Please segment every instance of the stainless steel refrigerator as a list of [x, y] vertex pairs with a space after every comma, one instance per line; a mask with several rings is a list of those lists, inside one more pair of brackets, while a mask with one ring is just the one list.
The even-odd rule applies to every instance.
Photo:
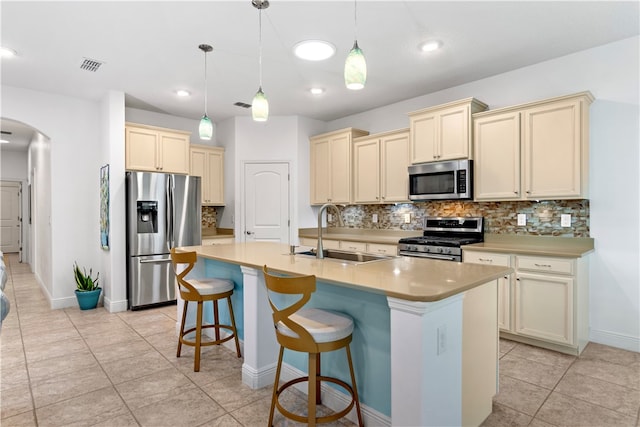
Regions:
[[127, 284], [129, 308], [133, 310], [176, 301], [176, 285], [170, 257], [170, 248], [175, 247], [197, 245], [201, 245], [201, 182], [199, 177], [146, 172], [126, 172], [127, 244]]

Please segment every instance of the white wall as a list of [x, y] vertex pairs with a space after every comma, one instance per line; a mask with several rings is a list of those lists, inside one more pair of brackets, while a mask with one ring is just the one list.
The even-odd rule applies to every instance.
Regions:
[[30, 227], [28, 215], [28, 151], [22, 151], [4, 150], [0, 146], [0, 180], [17, 181], [22, 184], [22, 201], [21, 205], [22, 215], [22, 228], [21, 232], [22, 252], [22, 262], [29, 263], [30, 259], [30, 253], [31, 249], [29, 244], [30, 232]]
[[200, 118], [196, 119], [191, 119], [153, 112], [131, 108], [125, 108], [125, 118], [127, 122], [149, 125], [191, 132], [190, 140], [191, 144], [214, 145], [217, 138], [216, 123], [213, 124], [213, 135], [211, 140], [208, 141], [199, 139], [199, 124]]
[[409, 126], [406, 112], [472, 96], [496, 108], [589, 90], [597, 100], [591, 105], [590, 135], [590, 179], [591, 235], [595, 240], [596, 251], [590, 257], [590, 314], [591, 340], [640, 352], [640, 272], [638, 267], [640, 226], [638, 219], [640, 180], [638, 164], [640, 71], [639, 63], [640, 37], [634, 37], [488, 78], [337, 120], [328, 123], [328, 130], [354, 126], [374, 133]]
[[94, 271], [101, 266], [99, 239], [99, 188], [100, 149], [101, 139], [99, 105], [88, 101], [52, 94], [6, 86], [2, 86], [2, 117], [23, 122], [49, 137], [50, 141], [51, 169], [48, 175], [46, 170], [39, 170], [40, 179], [45, 180], [39, 188], [50, 184], [51, 206], [51, 212], [44, 227], [51, 227], [51, 240], [48, 251], [42, 247], [37, 248], [38, 253], [42, 253], [42, 262], [51, 265], [51, 278], [46, 278], [46, 271], [40, 279], [46, 284], [53, 308], [77, 305], [74, 294], [75, 286], [71, 267], [76, 259], [81, 266], [93, 267]]

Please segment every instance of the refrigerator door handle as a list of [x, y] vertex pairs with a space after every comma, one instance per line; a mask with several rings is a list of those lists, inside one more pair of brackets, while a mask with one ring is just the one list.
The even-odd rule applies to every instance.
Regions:
[[166, 258], [164, 259], [146, 260], [139, 260], [140, 265], [141, 264], [154, 263], [169, 263], [172, 261], [171, 258]]
[[174, 245], [173, 227], [174, 217], [173, 185], [173, 176], [170, 174], [167, 178], [166, 199], [167, 204], [166, 215], [167, 220], [166, 229], [167, 249], [170, 250]]

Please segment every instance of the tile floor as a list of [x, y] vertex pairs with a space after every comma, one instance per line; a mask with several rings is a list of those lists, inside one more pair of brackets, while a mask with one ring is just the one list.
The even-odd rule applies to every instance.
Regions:
[[[28, 266], [17, 262], [17, 258], [10, 254], [4, 258], [11, 276], [5, 291], [11, 302], [11, 312], [2, 325], [0, 336], [0, 388], [1, 426], [101, 426], [110, 427], [143, 426], [263, 426], [267, 423], [271, 389], [252, 390], [241, 383], [241, 362], [232, 351], [218, 347], [204, 348], [201, 372], [194, 374], [192, 348], [184, 348], [182, 358], [176, 358], [175, 306], [142, 311], [111, 314], [102, 308], [86, 311], [76, 309], [50, 310]], [[591, 343], [579, 358], [508, 341], [500, 341], [500, 392], [495, 399], [493, 412], [482, 426], [490, 426], [639, 426], [640, 392], [640, 354]], [[294, 407], [304, 407], [304, 400], [294, 392], [286, 400]], [[284, 420], [277, 415], [276, 425], [293, 425]], [[345, 422], [333, 425], [350, 425]]]

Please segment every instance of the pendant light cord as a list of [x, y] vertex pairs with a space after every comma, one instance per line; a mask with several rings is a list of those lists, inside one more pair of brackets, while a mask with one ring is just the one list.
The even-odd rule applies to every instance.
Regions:
[[261, 17], [262, 13], [262, 9], [259, 9], [259, 85], [261, 90], [262, 84], [262, 22]]
[[209, 117], [208, 116], [207, 107], [208, 102], [207, 99], [207, 53], [205, 50], [204, 55], [204, 65], [205, 63], [204, 72], [205, 72], [204, 85], [204, 93], [205, 109], [204, 107], [205, 112], [205, 116]]
[[357, 0], [354, 0], [354, 40], [358, 41], [357, 40]]

